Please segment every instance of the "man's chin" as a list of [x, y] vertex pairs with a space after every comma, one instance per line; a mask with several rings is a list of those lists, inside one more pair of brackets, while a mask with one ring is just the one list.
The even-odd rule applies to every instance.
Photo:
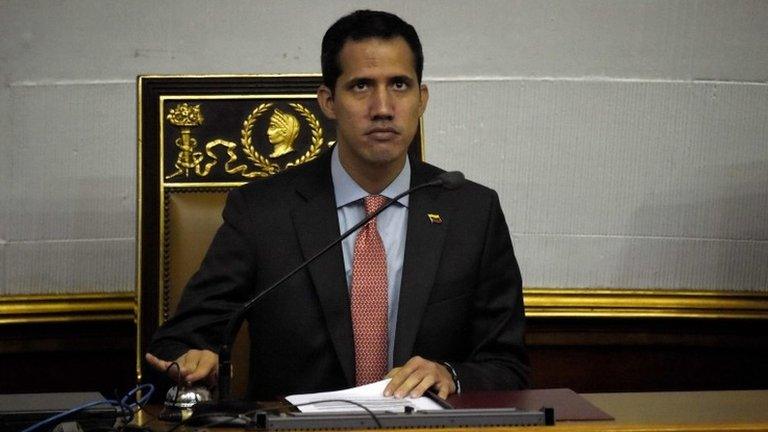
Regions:
[[366, 162], [372, 166], [381, 167], [389, 166], [395, 164], [400, 164], [404, 161], [406, 152], [400, 151], [391, 151], [394, 149], [387, 149], [387, 151], [376, 151], [366, 152], [365, 157]]
[[[367, 166], [372, 169], [401, 168], [406, 157], [407, 149], [401, 142], [378, 142], [370, 140], [355, 147], [347, 146], [349, 162], [356, 160], [360, 166]], [[346, 157], [342, 155], [342, 164]], [[339, 143], [343, 148], [345, 144]]]

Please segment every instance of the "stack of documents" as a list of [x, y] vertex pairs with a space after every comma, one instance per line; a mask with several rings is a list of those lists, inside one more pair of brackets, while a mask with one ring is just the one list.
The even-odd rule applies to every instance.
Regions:
[[398, 399], [393, 396], [387, 397], [383, 396], [384, 390], [390, 379], [386, 379], [381, 381], [361, 386], [343, 390], [328, 392], [292, 395], [285, 398], [302, 412], [312, 413], [355, 412], [365, 411], [354, 403], [359, 404], [374, 412], [405, 412], [408, 408], [415, 411], [432, 410], [440, 410], [444, 408], [434, 400], [425, 396], [417, 398], [408, 398]]

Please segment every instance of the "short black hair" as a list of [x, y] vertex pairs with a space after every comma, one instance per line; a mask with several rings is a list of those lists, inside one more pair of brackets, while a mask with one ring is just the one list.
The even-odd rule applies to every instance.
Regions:
[[339, 19], [328, 29], [323, 38], [321, 52], [321, 65], [324, 84], [333, 92], [338, 78], [341, 74], [340, 53], [345, 43], [349, 40], [358, 41], [370, 38], [392, 39], [401, 36], [408, 44], [413, 54], [415, 68], [419, 84], [421, 83], [424, 59], [421, 43], [414, 27], [392, 13], [368, 10], [358, 10]]

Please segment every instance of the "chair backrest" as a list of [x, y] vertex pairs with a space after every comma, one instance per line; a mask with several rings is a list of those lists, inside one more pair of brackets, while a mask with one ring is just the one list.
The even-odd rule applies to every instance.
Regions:
[[[184, 286], [199, 266], [216, 230], [222, 222], [221, 214], [228, 192], [243, 183], [265, 177], [306, 162], [331, 149], [335, 142], [335, 125], [323, 117], [315, 97], [321, 78], [313, 75], [225, 76], [220, 77], [144, 76], [138, 78], [139, 118], [137, 276], [137, 378], [146, 380], [151, 374], [142, 358], [153, 332], [173, 314]], [[248, 354], [247, 331], [243, 328], [235, 344], [233, 355], [233, 394], [243, 396], [247, 387]], [[421, 127], [409, 150], [410, 157], [422, 159], [422, 132]]]

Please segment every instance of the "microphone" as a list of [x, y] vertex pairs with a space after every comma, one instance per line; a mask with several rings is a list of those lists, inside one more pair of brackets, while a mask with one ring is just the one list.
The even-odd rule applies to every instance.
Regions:
[[460, 187], [464, 184], [465, 180], [463, 173], [456, 171], [449, 172], [445, 172], [437, 176], [435, 180], [442, 183], [438, 184], [447, 189], [452, 190], [456, 189]]
[[[220, 402], [226, 401], [230, 400], [232, 371], [231, 357], [232, 345], [248, 311], [263, 297], [268, 294], [342, 241], [396, 202], [401, 198], [418, 190], [430, 187], [442, 187], [451, 190], [461, 187], [465, 181], [464, 175], [456, 170], [451, 172], [443, 172], [430, 181], [413, 187], [399, 194], [376, 211], [372, 213], [316, 253], [280, 279], [245, 303], [230, 319], [224, 331], [224, 340], [219, 351], [219, 380], [218, 385]], [[217, 412], [224, 412], [222, 408], [228, 404], [224, 402], [217, 407]]]

